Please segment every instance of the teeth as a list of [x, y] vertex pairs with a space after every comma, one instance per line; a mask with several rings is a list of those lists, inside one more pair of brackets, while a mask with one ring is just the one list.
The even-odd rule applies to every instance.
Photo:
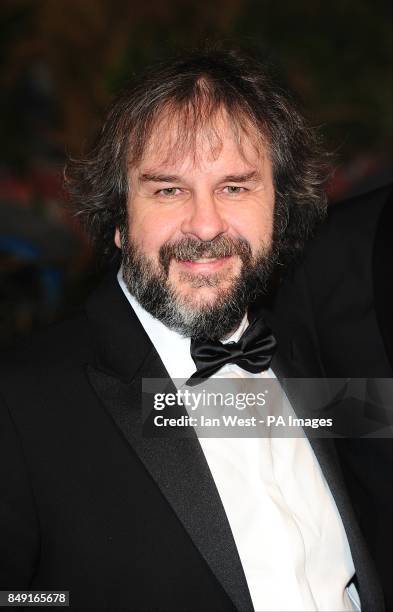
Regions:
[[217, 258], [202, 258], [194, 260], [197, 263], [209, 263], [215, 261], [216, 261]]

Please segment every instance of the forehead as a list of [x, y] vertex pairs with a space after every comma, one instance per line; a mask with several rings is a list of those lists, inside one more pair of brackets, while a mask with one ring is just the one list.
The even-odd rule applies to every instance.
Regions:
[[237, 122], [231, 121], [226, 112], [219, 112], [213, 117], [202, 119], [198, 123], [185, 121], [184, 117], [164, 115], [157, 120], [146, 143], [143, 154], [138, 163], [131, 165], [138, 174], [153, 170], [158, 171], [170, 168], [176, 169], [179, 174], [195, 169], [205, 170], [229, 166], [241, 169], [254, 169], [261, 166], [268, 155], [268, 149], [260, 133], [245, 122], [241, 125]]

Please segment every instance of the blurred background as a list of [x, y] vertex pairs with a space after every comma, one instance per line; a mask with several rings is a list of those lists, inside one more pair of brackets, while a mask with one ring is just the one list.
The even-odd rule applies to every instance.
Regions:
[[392, 84], [391, 80], [392, 30], [391, 2], [383, 0], [280, 0], [145, 0], [2, 0], [0, 7], [1, 110], [0, 115], [1, 152], [0, 163], [0, 346], [4, 347], [34, 330], [68, 314], [84, 299], [100, 274], [98, 265], [77, 223], [64, 209], [65, 195], [62, 191], [62, 171], [66, 157], [80, 155], [91, 141], [114, 94], [127, 77], [151, 61], [207, 39], [223, 38], [256, 49], [278, 68], [289, 85], [300, 97], [312, 122], [322, 127], [327, 147], [337, 155], [336, 172], [329, 186], [330, 201], [337, 201], [391, 181], [391, 160]]

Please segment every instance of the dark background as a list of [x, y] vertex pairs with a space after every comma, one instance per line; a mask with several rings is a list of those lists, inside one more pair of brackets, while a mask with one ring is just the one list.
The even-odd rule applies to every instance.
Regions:
[[5, 346], [35, 329], [67, 314], [84, 298], [99, 274], [99, 268], [77, 223], [65, 210], [62, 188], [62, 169], [67, 156], [78, 156], [85, 150], [99, 126], [112, 96], [127, 77], [147, 63], [204, 40], [222, 38], [256, 49], [279, 69], [289, 86], [299, 95], [312, 122], [322, 128], [327, 148], [336, 154], [336, 172], [329, 186], [330, 199], [336, 201], [390, 181], [392, 101], [391, 63], [392, 47], [392, 19], [390, 1], [340, 0], [301, 0], [280, 2], [276, 0], [188, 0], [2, 0], [0, 11], [1, 110], [0, 115], [0, 345]]

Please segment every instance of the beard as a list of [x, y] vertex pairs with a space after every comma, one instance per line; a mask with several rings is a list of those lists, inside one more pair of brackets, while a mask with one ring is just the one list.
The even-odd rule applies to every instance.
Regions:
[[[198, 339], [221, 340], [226, 338], [236, 329], [243, 318], [250, 303], [265, 292], [277, 259], [273, 247], [269, 250], [262, 246], [253, 258], [250, 244], [246, 240], [220, 236], [210, 241], [187, 238], [175, 243], [165, 242], [159, 250], [158, 266], [140, 250], [137, 245], [129, 240], [127, 226], [121, 230], [122, 271], [124, 282], [130, 292], [144, 309], [171, 329], [175, 330], [183, 336]], [[194, 261], [202, 257], [219, 258], [237, 256], [241, 259], [241, 269], [237, 275], [226, 272], [219, 272], [206, 274], [183, 272], [179, 274], [179, 280], [196, 289], [204, 287], [216, 287], [216, 294], [213, 302], [196, 304], [194, 299], [180, 293], [169, 279], [169, 270], [171, 261]], [[224, 283], [230, 285], [225, 288], [219, 286]]]

